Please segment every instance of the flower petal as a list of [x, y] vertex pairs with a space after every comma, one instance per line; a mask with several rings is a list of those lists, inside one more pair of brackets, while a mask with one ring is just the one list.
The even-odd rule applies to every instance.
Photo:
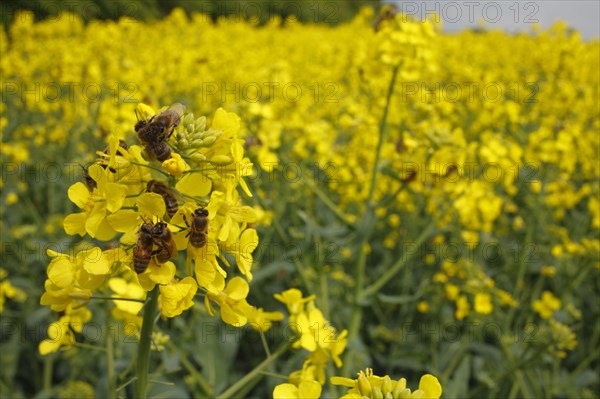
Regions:
[[422, 399], [439, 399], [442, 393], [442, 389], [441, 385], [436, 377], [430, 374], [427, 374], [421, 377], [419, 385], [419, 389], [425, 392]]
[[89, 250], [83, 251], [77, 254], [77, 258], [82, 260], [84, 270], [93, 275], [104, 275], [109, 273], [112, 265], [106, 257], [100, 248], [96, 247]]
[[298, 389], [294, 384], [285, 383], [276, 386], [273, 392], [273, 399], [298, 399], [299, 397], [298, 393]]
[[212, 187], [212, 181], [205, 175], [201, 173], [187, 173], [176, 185], [176, 189], [180, 192], [189, 195], [189, 196], [204, 197], [209, 195]]
[[126, 188], [120, 184], [114, 183], [107, 183], [105, 187], [106, 208], [109, 212], [113, 213], [120, 209], [122, 206], [126, 196]]
[[76, 213], [67, 215], [63, 220], [63, 224], [65, 232], [69, 235], [73, 235], [77, 234], [83, 237], [86, 233], [86, 229], [85, 225], [88, 217], [88, 213], [84, 212]]
[[138, 212], [132, 210], [126, 209], [121, 209], [113, 214], [106, 216], [109, 223], [116, 231], [126, 233], [132, 232], [136, 232], [138, 228], [139, 222], [138, 218], [139, 216]]
[[90, 193], [87, 187], [81, 182], [77, 182], [69, 187], [68, 192], [68, 197], [77, 207], [81, 209], [85, 209], [85, 206], [89, 197]]
[[144, 218], [152, 219], [154, 217], [162, 218], [166, 211], [166, 207], [163, 199], [161, 195], [154, 193], [143, 193], [138, 199], [136, 205], [137, 205], [139, 214]]

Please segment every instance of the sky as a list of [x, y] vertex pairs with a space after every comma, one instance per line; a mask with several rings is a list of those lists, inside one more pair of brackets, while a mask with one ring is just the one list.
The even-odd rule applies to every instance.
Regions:
[[494, 1], [458, 0], [397, 0], [386, 2], [395, 4], [397, 8], [405, 13], [422, 19], [429, 15], [436, 13], [440, 16], [444, 31], [455, 31], [471, 27], [478, 27], [484, 20], [486, 29], [494, 29], [499, 28], [508, 32], [529, 31], [533, 23], [538, 22], [542, 28], [548, 28], [555, 22], [560, 20], [564, 21], [571, 27], [581, 32], [584, 39], [600, 38], [600, 0], [539, 0], [535, 1], [521, 0], [498, 0]]

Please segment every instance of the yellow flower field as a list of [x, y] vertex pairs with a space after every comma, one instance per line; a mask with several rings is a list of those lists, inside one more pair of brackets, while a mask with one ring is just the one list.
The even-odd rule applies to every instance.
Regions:
[[26, 10], [15, 16], [13, 24], [0, 30], [2, 197], [0, 292], [0, 397], [234, 398], [597, 398], [600, 387], [600, 307], [600, 133], [599, 97], [600, 41], [587, 41], [563, 24], [513, 35], [492, 29], [446, 34], [432, 19], [420, 23], [386, 6], [379, 15], [366, 7], [351, 21], [334, 27], [275, 18], [262, 25], [230, 17], [213, 22], [204, 13], [188, 16], [179, 8], [161, 21], [83, 21], [72, 13], [38, 23]]

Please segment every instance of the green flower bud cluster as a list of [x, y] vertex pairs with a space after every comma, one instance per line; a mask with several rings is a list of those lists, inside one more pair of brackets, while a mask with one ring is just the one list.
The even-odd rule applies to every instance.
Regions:
[[363, 399], [438, 399], [441, 395], [442, 390], [438, 380], [433, 376], [428, 374], [422, 377], [419, 385], [419, 389], [412, 391], [408, 388], [406, 379], [393, 380], [388, 376], [380, 377], [373, 374], [371, 369], [367, 369], [365, 372], [360, 371], [356, 380], [354, 380], [354, 387], [343, 398], [360, 396]]
[[184, 116], [181, 124], [183, 128], [178, 131], [176, 138], [176, 147], [178, 151], [185, 153], [189, 156], [192, 162], [199, 164], [208, 162], [207, 158], [202, 150], [211, 147], [223, 133], [221, 130], [207, 129], [206, 124], [206, 117], [202, 116], [195, 119], [193, 114], [189, 113]]

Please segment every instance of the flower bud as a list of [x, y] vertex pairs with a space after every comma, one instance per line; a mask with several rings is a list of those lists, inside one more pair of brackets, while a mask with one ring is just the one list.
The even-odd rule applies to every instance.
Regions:
[[358, 389], [360, 393], [364, 396], [370, 397], [371, 393], [371, 388], [372, 390], [370, 383], [363, 372], [361, 371], [359, 374], [357, 381]]
[[384, 396], [380, 388], [381, 387], [373, 387], [371, 394], [371, 398], [374, 399], [384, 399]]
[[203, 139], [204, 137], [204, 136], [203, 132], [194, 132], [188, 136], [188, 139], [192, 141], [198, 139]]
[[411, 399], [411, 390], [407, 388], [406, 388], [402, 390], [398, 392], [399, 391], [394, 392], [394, 396], [393, 394], [394, 399]]
[[217, 137], [215, 136], [209, 136], [204, 138], [203, 142], [206, 147], [210, 146], [216, 141]]
[[195, 128], [198, 132], [198, 130], [202, 130], [202, 131], [206, 129], [206, 117], [204, 116], [200, 116], [202, 117], [197, 118], [195, 122], [194, 121]]
[[198, 148], [203, 146], [203, 140], [201, 139], [194, 139], [190, 144], [191, 147], [194, 148]]
[[392, 381], [389, 376], [386, 375], [383, 379], [382, 387], [382, 391], [385, 395], [386, 394], [392, 391], [393, 387], [392, 386]]
[[216, 155], [209, 161], [213, 164], [218, 165], [227, 165], [232, 164], [233, 160], [230, 156], [226, 155]]
[[178, 148], [185, 149], [189, 147], [189, 143], [187, 139], [183, 138], [185, 139], [180, 139], [178, 142]]
[[166, 170], [172, 175], [177, 177], [182, 175], [183, 172], [187, 169], [187, 165], [178, 153], [173, 153], [171, 158], [167, 159], [162, 163], [162, 167]]
[[192, 161], [197, 163], [201, 163], [206, 161], [206, 157], [204, 154], [197, 152], [191, 155], [191, 159]]

